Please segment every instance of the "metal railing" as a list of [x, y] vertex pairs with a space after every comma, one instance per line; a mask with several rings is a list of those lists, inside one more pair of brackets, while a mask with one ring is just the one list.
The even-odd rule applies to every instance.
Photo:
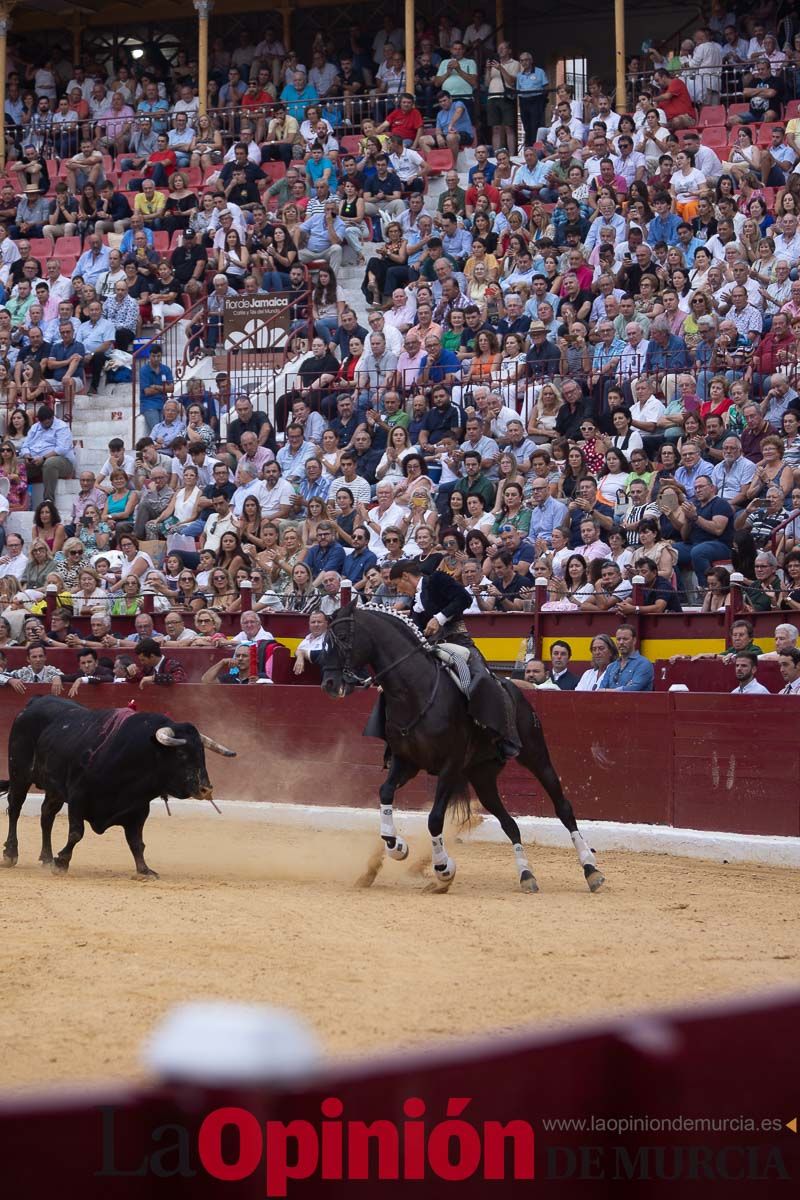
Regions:
[[[717, 67], [693, 67], [687, 64], [670, 73], [686, 83], [692, 98], [698, 108], [706, 104], [727, 104], [744, 102], [742, 90], [745, 85], [745, 78], [753, 72], [754, 62], [744, 63], [725, 63]], [[800, 63], [779, 65], [771, 71], [781, 81], [784, 102], [800, 99]], [[643, 90], [661, 90], [653, 80], [653, 73], [661, 64], [648, 64], [647, 69], [626, 75], [631, 100], [634, 108]]]
[[[136, 344], [132, 356], [131, 412], [131, 445], [136, 443], [137, 395], [140, 389], [139, 374], [142, 364], [148, 360], [153, 346], [157, 344], [162, 348], [162, 364], [169, 368], [176, 384], [184, 379], [189, 371], [205, 354], [204, 340], [207, 323], [207, 298], [203, 297], [182, 315], [167, 322], [162, 329], [155, 332], [147, 339]], [[191, 335], [188, 331], [193, 327], [197, 334]]]

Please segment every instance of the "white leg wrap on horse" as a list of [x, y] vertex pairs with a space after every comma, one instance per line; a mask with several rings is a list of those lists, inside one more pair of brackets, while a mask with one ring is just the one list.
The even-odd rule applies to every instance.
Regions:
[[588, 847], [581, 834], [576, 830], [570, 835], [579, 859], [581, 866], [596, 866], [596, 860], [592, 850]]
[[431, 837], [433, 866], [438, 867], [446, 865], [448, 858], [444, 845], [443, 836]]
[[443, 837], [439, 836], [431, 838], [432, 846], [432, 854], [434, 871], [436, 876], [439, 880], [450, 880], [454, 876], [456, 868], [456, 864], [449, 856], [444, 847]]
[[380, 834], [382, 838], [392, 838], [396, 837], [396, 831], [393, 818], [393, 807], [390, 805], [380, 805]]
[[530, 871], [530, 865], [527, 859], [524, 848], [521, 844], [515, 844], [513, 847], [517, 869], [520, 874], [524, 871]]

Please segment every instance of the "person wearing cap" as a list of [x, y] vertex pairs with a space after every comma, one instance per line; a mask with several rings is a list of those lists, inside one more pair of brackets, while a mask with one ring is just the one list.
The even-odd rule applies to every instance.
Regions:
[[170, 260], [172, 268], [176, 278], [184, 290], [191, 281], [202, 282], [207, 268], [208, 256], [206, 251], [192, 228], [188, 228], [182, 232], [181, 244], [172, 252]]
[[41, 194], [38, 183], [30, 183], [25, 186], [23, 196], [17, 207], [16, 219], [8, 230], [10, 237], [15, 240], [22, 238], [43, 237], [43, 227], [49, 221], [50, 209], [49, 203]]
[[547, 328], [541, 320], [535, 320], [530, 323], [529, 331], [530, 339], [530, 348], [526, 355], [526, 362], [530, 377], [540, 381], [546, 377], [552, 377], [560, 371], [561, 353], [559, 347], [547, 338]]

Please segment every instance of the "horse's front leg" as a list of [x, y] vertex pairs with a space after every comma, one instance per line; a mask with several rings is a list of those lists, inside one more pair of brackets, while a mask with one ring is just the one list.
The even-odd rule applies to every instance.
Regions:
[[440, 775], [438, 779], [434, 802], [428, 820], [428, 827], [431, 838], [434, 880], [425, 890], [429, 892], [444, 893], [448, 891], [455, 877], [456, 871], [456, 863], [448, 854], [444, 844], [443, 831], [445, 815], [453, 790], [453, 783]]
[[388, 774], [379, 791], [380, 803], [380, 834], [385, 846], [385, 854], [396, 861], [403, 861], [408, 857], [409, 851], [408, 843], [397, 834], [394, 821], [393, 803], [396, 792], [418, 773], [418, 768], [407, 760], [393, 754]]

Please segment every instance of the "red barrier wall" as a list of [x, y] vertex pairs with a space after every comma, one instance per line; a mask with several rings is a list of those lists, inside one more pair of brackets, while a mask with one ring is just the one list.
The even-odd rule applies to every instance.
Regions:
[[[797, 700], [792, 697], [744, 697], [657, 693], [637, 695], [541, 691], [527, 694], [541, 718], [554, 763], [578, 817], [747, 833], [800, 836], [800, 752], [797, 741]], [[208, 755], [209, 770], [217, 793], [223, 798], [373, 807], [383, 777], [381, 744], [360, 735], [374, 701], [374, 693], [359, 693], [341, 701], [328, 700], [316, 686], [229, 688], [187, 684], [174, 689], [140, 689], [123, 685], [82, 689], [81, 701], [90, 707], [121, 706], [133, 697], [140, 709], [155, 710], [190, 722], [239, 751], [235, 760]], [[552, 815], [551, 803], [533, 778], [512, 763], [501, 776], [501, 793], [517, 815]], [[431, 780], [418, 777], [401, 793], [401, 807], [426, 808], [433, 797]], [[6, 688], [0, 690], [0, 729], [6, 729], [26, 699]], [[0, 774], [6, 774], [6, 739], [0, 747]], [[29, 687], [27, 695], [48, 689]]]
[[[326, 1077], [287, 1089], [168, 1087], [89, 1094], [69, 1100], [9, 1101], [0, 1106], [4, 1193], [17, 1199], [49, 1194], [84, 1200], [262, 1200], [267, 1194], [263, 1156], [243, 1180], [220, 1183], [204, 1172], [197, 1151], [199, 1126], [209, 1113], [225, 1105], [248, 1110], [259, 1123], [303, 1120], [319, 1138], [321, 1103], [330, 1096], [342, 1102], [342, 1122], [388, 1120], [403, 1132], [408, 1126], [402, 1105], [413, 1097], [424, 1102], [424, 1124], [416, 1125], [431, 1158], [431, 1130], [444, 1121], [449, 1099], [467, 1098], [462, 1120], [482, 1131], [484, 1122], [524, 1122], [534, 1130], [534, 1179], [513, 1183], [509, 1157], [505, 1181], [486, 1184], [479, 1166], [474, 1177], [446, 1183], [429, 1169], [420, 1182], [387, 1185], [391, 1194], [437, 1200], [444, 1194], [460, 1200], [483, 1200], [495, 1194], [572, 1200], [588, 1194], [606, 1200], [628, 1196], [706, 1198], [710, 1182], [726, 1183], [725, 1196], [781, 1196], [800, 1170], [800, 1137], [783, 1126], [797, 1113], [797, 1062], [787, 1048], [795, 1043], [800, 1011], [800, 993], [734, 1006], [695, 1009], [690, 1013], [660, 1013], [576, 1030], [475, 1044], [446, 1053], [370, 1061], [356, 1070], [335, 1066]], [[369, 1183], [314, 1179], [289, 1182], [290, 1197], [344, 1200], [377, 1194], [377, 1172], [373, 1164]], [[633, 1116], [654, 1121], [730, 1120], [731, 1129], [692, 1130], [619, 1132], [611, 1122]], [[613, 1130], [548, 1132], [544, 1121], [593, 1119]], [[227, 1145], [226, 1161], [238, 1162], [237, 1138]], [[777, 1128], [763, 1129], [763, 1118], [776, 1118]], [[184, 1130], [184, 1154], [174, 1149]], [[457, 1142], [452, 1161], [461, 1161]]]

